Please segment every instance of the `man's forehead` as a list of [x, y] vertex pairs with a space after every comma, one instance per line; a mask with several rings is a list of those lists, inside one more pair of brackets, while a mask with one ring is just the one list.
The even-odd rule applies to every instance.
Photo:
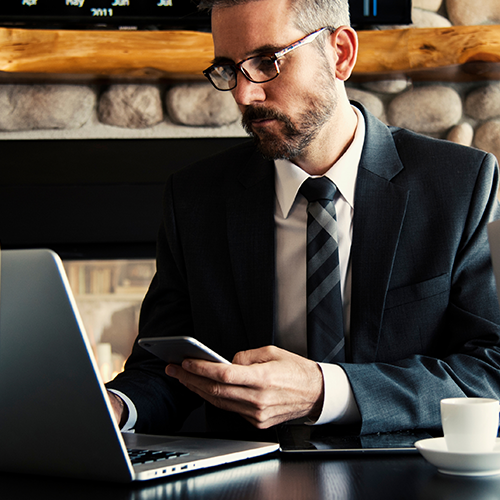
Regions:
[[250, 56], [267, 49], [274, 49], [278, 50], [302, 36], [302, 32], [295, 27], [288, 6], [288, 0], [257, 0], [234, 6], [215, 8], [212, 13], [212, 31], [216, 58], [240, 59]]

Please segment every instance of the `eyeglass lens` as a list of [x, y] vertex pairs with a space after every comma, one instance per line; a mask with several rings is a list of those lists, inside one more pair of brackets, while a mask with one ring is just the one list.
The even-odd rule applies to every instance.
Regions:
[[230, 90], [236, 86], [236, 73], [233, 67], [229, 66], [214, 66], [208, 71], [207, 75], [216, 88], [223, 90]]
[[[278, 69], [274, 59], [269, 56], [257, 56], [248, 59], [241, 63], [240, 68], [247, 78], [255, 83], [263, 83], [272, 79], [278, 75]], [[235, 67], [231, 66], [215, 66], [209, 74], [210, 77], [216, 87], [222, 90], [229, 90], [235, 87], [237, 77]]]

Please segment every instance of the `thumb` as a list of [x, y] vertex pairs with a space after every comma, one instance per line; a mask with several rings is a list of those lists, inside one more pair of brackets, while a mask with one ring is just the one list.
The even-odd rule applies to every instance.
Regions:
[[279, 359], [281, 350], [275, 346], [266, 346], [261, 348], [238, 352], [234, 357], [232, 362], [235, 364], [244, 365], [248, 366], [253, 364], [264, 363]]

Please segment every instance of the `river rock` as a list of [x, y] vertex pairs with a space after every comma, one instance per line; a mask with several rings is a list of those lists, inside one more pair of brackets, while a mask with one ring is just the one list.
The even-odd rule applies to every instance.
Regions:
[[473, 25], [496, 24], [500, 24], [500, 0], [446, 0], [446, 4], [448, 16], [454, 25], [464, 25], [469, 26]]
[[416, 8], [412, 8], [412, 27], [421, 28], [436, 28], [449, 27], [453, 24], [446, 18], [434, 12], [429, 11]]
[[437, 85], [431, 85], [413, 89], [398, 95], [390, 103], [388, 109], [388, 121], [392, 125], [410, 129], [417, 132], [433, 134], [442, 133], [458, 123], [462, 116], [462, 103], [459, 94], [451, 87]]
[[382, 80], [378, 81], [365, 82], [361, 84], [362, 87], [373, 92], [376, 92], [384, 94], [396, 94], [401, 92], [407, 89], [411, 85], [411, 81], [408, 79], [401, 78], [397, 79]]
[[483, 150], [494, 154], [498, 158], [500, 158], [500, 120], [492, 120], [483, 124], [477, 129], [474, 140], [475, 146]]
[[480, 87], [474, 90], [466, 97], [465, 104], [465, 110], [466, 114], [478, 120], [488, 120], [492, 118], [500, 116], [500, 83], [496, 83]]
[[375, 116], [381, 120], [384, 116], [384, 106], [380, 98], [369, 92], [364, 91], [359, 89], [349, 87], [345, 90], [347, 90], [347, 94], [350, 100], [356, 101], [362, 104]]
[[437, 12], [440, 8], [442, 4], [442, 0], [413, 0], [412, 5], [415, 8], [423, 9], [428, 11]]
[[473, 139], [474, 135], [474, 131], [472, 126], [468, 122], [464, 122], [456, 126], [451, 129], [447, 136], [447, 140], [466, 146], [471, 146]]
[[164, 117], [161, 97], [159, 87], [147, 84], [116, 84], [111, 86], [101, 94], [98, 109], [98, 113], [99, 121], [104, 124], [123, 128], [138, 129], [142, 129], [151, 127], [163, 121]]
[[183, 125], [194, 126], [218, 127], [230, 124], [238, 120], [241, 116], [240, 112], [230, 92], [222, 92], [215, 89], [208, 83], [188, 83], [176, 85], [167, 91], [166, 98], [166, 106], [169, 117], [175, 123]]
[[79, 85], [52, 84], [48, 85], [0, 85], [0, 130], [9, 131], [44, 129], [76, 129], [82, 127], [91, 117], [95, 107], [96, 99], [95, 93], [90, 87]]

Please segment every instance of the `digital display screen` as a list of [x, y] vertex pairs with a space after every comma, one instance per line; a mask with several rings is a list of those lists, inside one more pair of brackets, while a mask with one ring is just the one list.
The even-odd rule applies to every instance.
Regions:
[[[139, 28], [192, 27], [210, 29], [210, 17], [208, 13], [198, 11], [196, 0], [0, 0], [0, 25], [23, 25], [43, 28], [58, 25], [65, 27], [85, 25], [134, 26]], [[411, 23], [411, 0], [350, 0], [351, 23], [356, 27], [368, 25], [387, 24], [401, 25]]]
[[411, 10], [412, 4], [411, 0], [349, 0], [350, 8], [351, 23], [353, 26], [376, 25], [406, 25], [411, 23]]
[[210, 26], [209, 13], [198, 11], [195, 1], [189, 0], [0, 0], [0, 23], [5, 24], [6, 22], [34, 24], [53, 23], [105, 24], [116, 25], [177, 25], [181, 26], [200, 25]]

